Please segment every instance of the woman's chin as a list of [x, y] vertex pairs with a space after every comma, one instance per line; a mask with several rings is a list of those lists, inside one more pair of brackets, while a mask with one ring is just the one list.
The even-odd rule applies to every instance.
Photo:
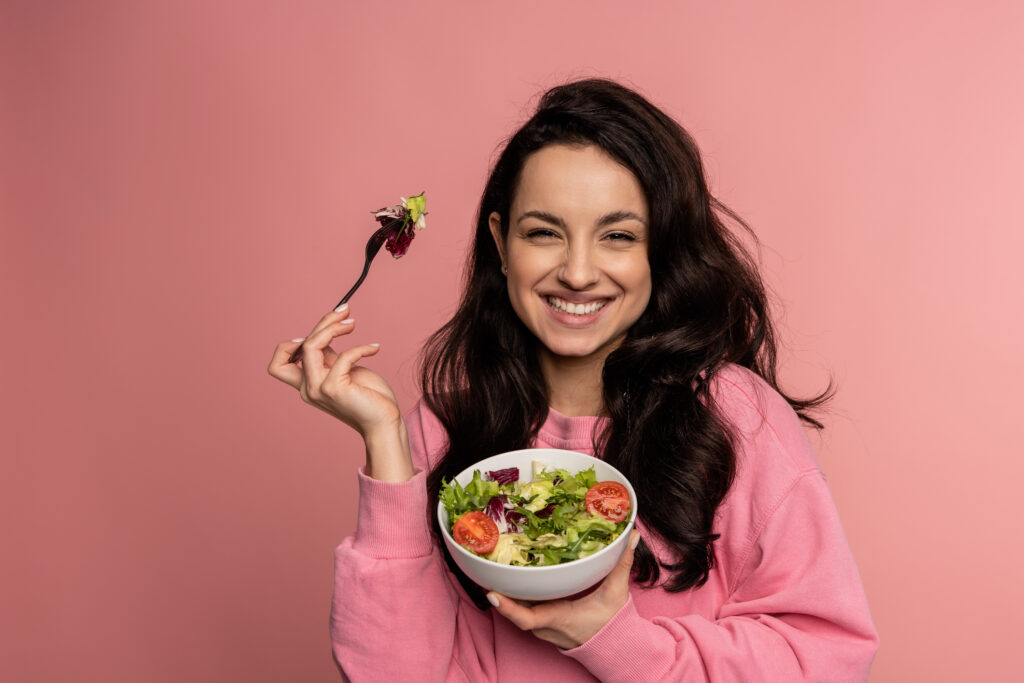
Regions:
[[589, 360], [603, 360], [611, 350], [611, 346], [605, 345], [570, 343], [545, 345], [545, 349], [550, 356], [554, 359], [561, 360], [568, 362], [579, 362]]

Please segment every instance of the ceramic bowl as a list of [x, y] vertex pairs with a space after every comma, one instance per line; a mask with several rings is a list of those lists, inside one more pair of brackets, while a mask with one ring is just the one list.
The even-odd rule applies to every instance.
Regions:
[[521, 480], [531, 480], [534, 461], [543, 463], [546, 468], [562, 468], [574, 473], [594, 466], [597, 481], [618, 481], [628, 489], [632, 505], [627, 527], [612, 543], [592, 555], [576, 560], [556, 565], [528, 567], [499, 564], [478, 556], [455, 542], [448, 530], [448, 516], [443, 504], [439, 502], [437, 514], [444, 540], [455, 562], [470, 579], [484, 588], [513, 598], [535, 601], [548, 600], [566, 597], [579, 593], [597, 584], [612, 570], [625, 549], [635, 522], [637, 508], [635, 492], [626, 477], [609, 464], [586, 454], [566, 450], [542, 448], [512, 451], [490, 457], [475, 464], [454, 478], [463, 487], [472, 481], [474, 469], [484, 472], [513, 467], [519, 467]]

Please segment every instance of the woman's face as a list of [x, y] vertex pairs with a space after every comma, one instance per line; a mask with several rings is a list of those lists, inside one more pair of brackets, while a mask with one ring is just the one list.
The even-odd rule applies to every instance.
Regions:
[[502, 239], [500, 215], [490, 214], [490, 228], [507, 269], [508, 290], [512, 306], [522, 321], [543, 344], [545, 352], [556, 358], [596, 359], [602, 360], [621, 343], [627, 331], [644, 312], [651, 294], [651, 276], [648, 258], [648, 206], [642, 189], [635, 175], [596, 146], [571, 146], [559, 144], [542, 148], [527, 158], [511, 205], [508, 236]]

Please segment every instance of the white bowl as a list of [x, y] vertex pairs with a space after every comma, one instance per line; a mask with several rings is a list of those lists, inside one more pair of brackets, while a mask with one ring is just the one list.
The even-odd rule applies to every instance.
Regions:
[[535, 601], [562, 598], [581, 592], [601, 581], [614, 567], [625, 548], [635, 522], [637, 506], [636, 495], [629, 481], [616, 469], [603, 461], [585, 454], [561, 449], [540, 448], [511, 451], [488, 458], [473, 465], [454, 478], [463, 487], [472, 481], [474, 469], [484, 472], [513, 467], [519, 467], [520, 480], [531, 481], [533, 461], [541, 462], [548, 468], [561, 468], [573, 473], [593, 467], [598, 481], [616, 481], [622, 483], [629, 492], [631, 503], [628, 525], [612, 543], [592, 555], [562, 564], [543, 566], [516, 566], [499, 564], [476, 555], [455, 542], [449, 531], [447, 510], [439, 501], [437, 515], [445, 543], [456, 563], [469, 578], [484, 588], [513, 598]]

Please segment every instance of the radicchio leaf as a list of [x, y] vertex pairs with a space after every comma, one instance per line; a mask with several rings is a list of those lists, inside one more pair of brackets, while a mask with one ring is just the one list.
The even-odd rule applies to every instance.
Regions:
[[493, 496], [482, 511], [486, 514], [494, 521], [498, 529], [499, 533], [508, 533], [503, 502], [501, 500], [503, 496]]
[[554, 503], [549, 503], [546, 507], [536, 512], [535, 515], [540, 518], [547, 518], [551, 516], [555, 508], [556, 507]]
[[494, 496], [488, 502], [483, 511], [494, 521], [499, 524], [504, 520], [504, 506], [500, 496]]
[[505, 515], [509, 533], [519, 533], [521, 530], [521, 525], [525, 524], [527, 520], [526, 516], [524, 514], [513, 509], [505, 509]]
[[494, 471], [490, 471], [486, 473], [491, 480], [496, 481], [500, 484], [511, 484], [517, 482], [519, 479], [519, 471], [518, 467], [511, 467]]
[[382, 208], [374, 213], [375, 218], [388, 232], [385, 245], [386, 249], [396, 258], [405, 255], [414, 236], [414, 228], [421, 229], [425, 227], [425, 194], [421, 194], [408, 198], [402, 198], [402, 204]]
[[491, 497], [483, 511], [494, 521], [498, 528], [500, 533], [519, 533], [521, 529], [520, 525], [526, 522], [526, 517], [522, 513], [515, 511], [514, 505], [510, 503], [506, 494]]

